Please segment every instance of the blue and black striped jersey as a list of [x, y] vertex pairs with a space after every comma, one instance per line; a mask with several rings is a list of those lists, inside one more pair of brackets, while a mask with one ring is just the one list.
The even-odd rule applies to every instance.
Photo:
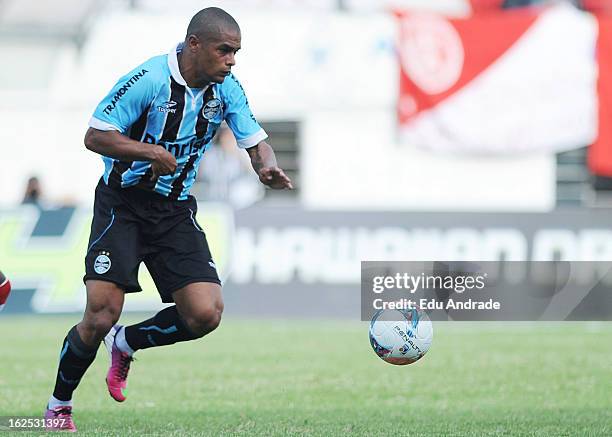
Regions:
[[97, 107], [89, 123], [90, 127], [101, 130], [116, 130], [138, 141], [161, 145], [176, 156], [177, 168], [173, 175], [160, 176], [156, 182], [151, 181], [151, 163], [144, 161], [126, 162], [104, 156], [105, 169], [103, 178], [106, 184], [117, 188], [136, 187], [159, 193], [171, 199], [185, 200], [195, 180], [199, 164], [217, 129], [224, 119], [233, 132], [240, 147], [245, 148], [252, 147], [268, 137], [254, 118], [242, 87], [236, 78], [231, 73], [221, 84], [213, 83], [202, 89], [189, 88], [179, 70], [177, 54], [182, 48], [181, 42], [167, 54], [152, 58], [122, 77]]

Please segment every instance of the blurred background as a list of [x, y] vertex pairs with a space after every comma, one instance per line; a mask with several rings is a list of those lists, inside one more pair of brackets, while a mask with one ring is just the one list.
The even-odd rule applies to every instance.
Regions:
[[[184, 36], [189, 18], [204, 6], [220, 6], [232, 14], [242, 27], [242, 45], [234, 72], [243, 84], [256, 117], [268, 133], [280, 164], [295, 182], [296, 190], [279, 192], [262, 189], [230, 132], [222, 130], [205, 156], [194, 192], [200, 203], [199, 215], [225, 282], [226, 313], [234, 315], [359, 318], [360, 260], [569, 260], [602, 261], [612, 257], [612, 0], [543, 1], [515, 0], [295, 0], [192, 1], [86, 0], [0, 0], [0, 46], [4, 60], [0, 75], [0, 269], [12, 280], [14, 291], [4, 312], [78, 312], [84, 307], [83, 266], [95, 186], [104, 169], [100, 157], [84, 149], [83, 138], [92, 110], [120, 76], [150, 57], [166, 52]], [[144, 265], [140, 272], [144, 292], [127, 299], [127, 310], [150, 310], [161, 305]]]

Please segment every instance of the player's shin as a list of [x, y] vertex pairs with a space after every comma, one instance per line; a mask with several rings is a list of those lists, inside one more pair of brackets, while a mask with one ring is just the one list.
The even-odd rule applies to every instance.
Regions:
[[[177, 342], [193, 340], [199, 337], [190, 331], [179, 315], [176, 306], [171, 306], [159, 312], [152, 318], [134, 325], [128, 326], [124, 328], [125, 340], [127, 344], [132, 351], [153, 347], [173, 344]], [[118, 345], [121, 350], [121, 344]]]
[[59, 402], [70, 402], [73, 392], [77, 387], [81, 379], [90, 365], [94, 361], [99, 344], [93, 347], [88, 345], [83, 342], [75, 326], [68, 332], [61, 349], [58, 369], [54, 391], [50, 403]]

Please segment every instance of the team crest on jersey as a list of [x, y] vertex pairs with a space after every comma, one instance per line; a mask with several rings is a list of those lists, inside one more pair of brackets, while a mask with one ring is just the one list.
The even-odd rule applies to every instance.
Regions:
[[104, 274], [110, 270], [111, 266], [111, 261], [109, 257], [110, 253], [102, 251], [97, 257], [94, 262], [94, 271], [98, 274]]
[[222, 107], [221, 100], [214, 98], [206, 103], [202, 109], [202, 114], [205, 119], [210, 120], [214, 118], [214, 117], [218, 115]]

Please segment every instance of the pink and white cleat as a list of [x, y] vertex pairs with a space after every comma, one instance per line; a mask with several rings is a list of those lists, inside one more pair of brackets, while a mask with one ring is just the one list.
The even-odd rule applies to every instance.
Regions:
[[115, 325], [103, 340], [109, 353], [111, 364], [106, 377], [106, 381], [109, 393], [113, 399], [118, 402], [122, 402], [126, 400], [127, 386], [127, 378], [131, 362], [134, 359], [128, 354], [119, 350], [115, 342], [115, 334], [123, 327], [120, 325]]
[[77, 430], [72, 417], [72, 406], [59, 406], [52, 409], [47, 408], [44, 418], [45, 418], [45, 431], [59, 431], [76, 432]]

